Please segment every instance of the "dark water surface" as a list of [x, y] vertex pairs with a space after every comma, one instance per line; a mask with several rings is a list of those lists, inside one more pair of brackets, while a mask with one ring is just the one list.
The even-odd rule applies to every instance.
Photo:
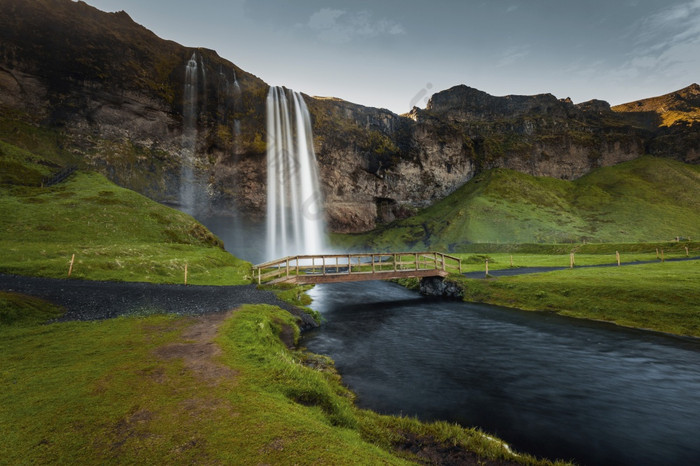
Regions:
[[700, 341], [626, 329], [542, 313], [531, 313], [484, 305], [428, 299], [396, 285], [377, 281], [316, 286], [311, 292], [314, 307], [326, 320], [321, 328], [305, 335], [303, 343], [312, 351], [333, 357], [345, 383], [358, 395], [358, 406], [389, 414], [414, 415], [424, 420], [447, 420], [467, 426], [477, 426], [506, 440], [516, 449], [540, 456], [569, 459], [588, 465], [663, 465], [700, 464]]

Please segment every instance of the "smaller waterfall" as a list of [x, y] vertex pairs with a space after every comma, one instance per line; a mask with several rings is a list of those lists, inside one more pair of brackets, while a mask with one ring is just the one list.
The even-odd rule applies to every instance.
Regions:
[[235, 69], [233, 69], [233, 76], [234, 84], [233, 82], [234, 89], [234, 93], [239, 94], [240, 94], [241, 90], [238, 82], [236, 74]]
[[[240, 110], [241, 93], [241, 89], [238, 82], [235, 69], [233, 69], [233, 90], [234, 114]], [[235, 117], [233, 124], [234, 133], [234, 137], [237, 141], [240, 135], [241, 129], [240, 121]], [[236, 148], [238, 146], [234, 143]]]
[[183, 97], [183, 125], [180, 180], [179, 193], [179, 203], [182, 210], [190, 214], [194, 214], [196, 200], [194, 166], [195, 153], [197, 137], [197, 123], [198, 107], [197, 103], [198, 91], [198, 66], [195, 52], [187, 63], [185, 71], [185, 83]]
[[322, 253], [325, 247], [325, 226], [323, 204], [319, 181], [318, 168], [314, 151], [309, 112], [301, 94], [281, 87], [271, 87], [267, 97], [267, 259], [292, 255]]
[[[191, 132], [196, 131], [197, 109], [198, 81], [198, 66], [196, 58], [196, 53], [193, 53], [191, 58], [187, 63], [185, 71], [185, 85], [183, 97], [183, 108], [184, 128], [185, 136], [189, 136]], [[192, 140], [183, 140], [183, 146], [187, 145]]]

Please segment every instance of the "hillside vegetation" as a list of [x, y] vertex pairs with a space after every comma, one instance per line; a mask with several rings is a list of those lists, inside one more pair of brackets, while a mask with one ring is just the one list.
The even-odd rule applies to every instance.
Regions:
[[71, 277], [96, 280], [121, 280], [163, 283], [183, 283], [184, 269], [188, 265], [188, 284], [240, 284], [249, 282], [250, 264], [232, 256], [224, 250], [221, 241], [190, 216], [152, 201], [132, 191], [116, 186], [101, 175], [78, 171], [63, 182], [49, 187], [41, 187], [42, 179], [56, 171], [58, 156], [45, 156], [0, 141], [0, 214], [0, 248], [2, 252], [0, 272], [53, 277], [67, 277], [70, 259], [75, 255]]
[[575, 181], [533, 176], [501, 168], [489, 170], [478, 175], [450, 195], [413, 217], [395, 222], [366, 234], [333, 236], [334, 244], [361, 249], [392, 250], [413, 249], [466, 250], [474, 243], [527, 243], [640, 242], [670, 240], [679, 236], [692, 239], [700, 234], [700, 167], [671, 160], [647, 156], [611, 167], [600, 168]]

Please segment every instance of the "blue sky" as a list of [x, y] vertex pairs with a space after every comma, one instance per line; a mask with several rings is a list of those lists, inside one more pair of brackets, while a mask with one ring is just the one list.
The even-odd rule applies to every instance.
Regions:
[[353, 2], [309, 0], [290, 1], [262, 0], [86, 0], [90, 4], [104, 11], [125, 10], [134, 20], [164, 38], [192, 47], [204, 47], [216, 50], [223, 57], [273, 85], [283, 85], [312, 95], [333, 96], [368, 106], [383, 107], [398, 113], [408, 112], [413, 104], [423, 108], [430, 94], [462, 83], [494, 95], [551, 93], [560, 98], [570, 97], [576, 103], [596, 98], [617, 104], [667, 93], [700, 81], [700, 0], [488, 0], [471, 1], [357, 0]]

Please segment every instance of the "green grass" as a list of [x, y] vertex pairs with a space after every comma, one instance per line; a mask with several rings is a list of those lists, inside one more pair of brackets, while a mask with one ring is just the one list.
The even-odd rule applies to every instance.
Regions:
[[296, 285], [284, 283], [279, 283], [274, 285], [265, 284], [257, 286], [260, 289], [271, 291], [281, 300], [286, 302], [301, 309], [312, 317], [316, 323], [320, 324], [322, 320], [321, 314], [317, 311], [308, 306], [312, 303], [312, 299], [306, 292], [311, 289], [312, 289], [314, 285]]
[[7, 292], [0, 291], [0, 326], [23, 326], [39, 324], [60, 316], [65, 311], [60, 307], [38, 298], [17, 293]]
[[[253, 459], [274, 464], [290, 462], [290, 456], [301, 465], [319, 462], [326, 464], [403, 464], [402, 460], [396, 457], [395, 447], [404, 442], [408, 433], [420, 435], [435, 442], [458, 446], [477, 452], [484, 458], [502, 458], [527, 462], [536, 462], [528, 456], [515, 457], [506, 450], [500, 442], [490, 440], [479, 431], [441, 423], [426, 424], [410, 419], [383, 416], [353, 407], [353, 394], [344, 387], [330, 360], [326, 357], [287, 349], [278, 338], [284, 327], [296, 329], [293, 319], [277, 308], [265, 305], [242, 307], [223, 328], [219, 341], [225, 351], [227, 363], [240, 371], [241, 377], [234, 397], [241, 400], [241, 419], [258, 427], [247, 440], [254, 445], [239, 445], [240, 456], [230, 458], [233, 463]], [[258, 458], [260, 441], [270, 444], [282, 443], [284, 447], [270, 452], [271, 457]], [[399, 454], [405, 459], [415, 459], [411, 455]], [[280, 437], [280, 430], [286, 433]]]
[[7, 464], [59, 463], [63, 464], [152, 463], [301, 464], [407, 464], [417, 458], [401, 448], [413, 439], [447, 448], [463, 447], [483, 458], [515, 460], [524, 464], [550, 464], [524, 455], [514, 456], [500, 441], [487, 437], [479, 431], [445, 423], [424, 424], [412, 419], [383, 416], [353, 407], [353, 396], [342, 384], [329, 358], [286, 348], [278, 336], [285, 331], [298, 338], [294, 318], [277, 307], [262, 305], [248, 305], [235, 312], [220, 328], [216, 341], [223, 352], [210, 358], [221, 372], [210, 377], [166, 349], [178, 350], [194, 343], [186, 332], [197, 319], [167, 316], [128, 317], [95, 322], [80, 322], [27, 326], [0, 326], [0, 429], [3, 433], [0, 456]]
[[[615, 264], [617, 261], [615, 252], [619, 252], [621, 263], [631, 263], [645, 261], [660, 261], [662, 251], [664, 259], [682, 258], [686, 257], [685, 247], [688, 247], [689, 257], [700, 256], [700, 242], [683, 242], [608, 244], [562, 245], [489, 245], [485, 247], [478, 248], [474, 245], [475, 252], [465, 253], [454, 253], [455, 257], [461, 258], [463, 271], [468, 272], [484, 270], [485, 260], [489, 259], [489, 270], [511, 269], [511, 260], [514, 268], [525, 267], [569, 267], [570, 263], [569, 255], [573, 250], [576, 266]], [[660, 256], [655, 255], [658, 249]]]
[[434, 249], [458, 252], [473, 248], [475, 243], [563, 243], [602, 242], [630, 243], [673, 239], [677, 236], [696, 238], [700, 235], [700, 167], [660, 158], [643, 157], [620, 165], [598, 169], [575, 181], [531, 176], [507, 169], [494, 169], [481, 173], [450, 195], [410, 218], [397, 221], [371, 232], [355, 235], [332, 235], [332, 242], [339, 247], [382, 251]]
[[185, 264], [188, 269], [188, 283], [224, 285], [250, 283], [251, 265], [232, 256], [223, 250], [221, 241], [190, 216], [156, 203], [132, 191], [118, 187], [98, 174], [78, 172], [65, 182], [49, 188], [26, 186], [0, 186], [0, 247], [3, 251], [0, 263], [0, 272], [51, 277], [66, 277], [73, 253], [75, 258], [71, 277], [94, 280], [141, 281], [159, 283], [184, 283]]
[[0, 455], [7, 464], [29, 464], [33, 463], [76, 464], [166, 462], [184, 462], [197, 460], [196, 451], [186, 448], [191, 439], [201, 439], [200, 429], [214, 430], [212, 424], [226, 420], [218, 414], [206, 420], [187, 412], [187, 400], [212, 399], [221, 394], [213, 390], [208, 393], [201, 392], [190, 374], [185, 373], [180, 362], [166, 364], [151, 353], [155, 348], [173, 340], [182, 322], [169, 317], [150, 317], [146, 318], [121, 318], [101, 322], [56, 324], [21, 328], [0, 327], [0, 369], [2, 384], [0, 392], [0, 426], [4, 439], [0, 447]]
[[548, 311], [574, 317], [611, 322], [619, 325], [689, 336], [700, 337], [700, 296], [697, 291], [700, 280], [700, 261], [669, 262], [606, 268], [577, 268], [539, 274], [478, 280], [455, 276], [449, 278], [460, 283], [465, 292], [465, 301], [482, 302], [527, 310]]

